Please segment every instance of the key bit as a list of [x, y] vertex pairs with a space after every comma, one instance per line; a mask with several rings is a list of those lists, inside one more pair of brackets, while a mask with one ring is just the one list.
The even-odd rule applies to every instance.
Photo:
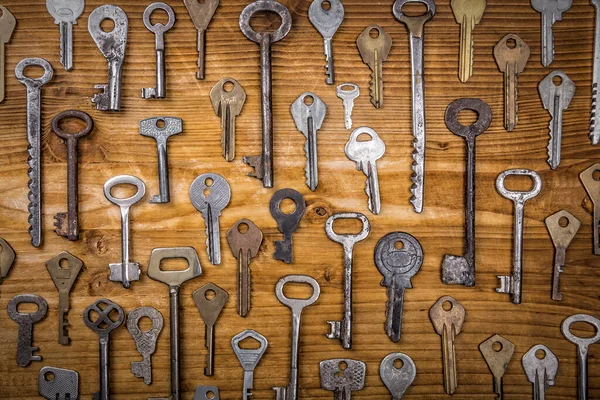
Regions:
[[[164, 322], [162, 314], [154, 308], [150, 307], [139, 307], [128, 313], [127, 320], [127, 329], [135, 341], [137, 350], [143, 357], [143, 361], [137, 361], [131, 362], [131, 370], [134, 375], [139, 378], [143, 378], [146, 385], [152, 384], [151, 356], [155, 351], [156, 343], [163, 327]], [[144, 330], [140, 328], [139, 321], [143, 318], [149, 318], [152, 324], [150, 329]]]
[[387, 389], [392, 395], [393, 400], [401, 400], [404, 394], [413, 382], [416, 376], [416, 367], [413, 360], [407, 355], [399, 352], [387, 355], [382, 361], [380, 365], [380, 377]]
[[208, 283], [193, 292], [192, 297], [196, 305], [205, 324], [205, 346], [208, 350], [206, 365], [204, 372], [205, 376], [212, 376], [214, 367], [214, 349], [215, 333], [214, 326], [229, 296], [225, 290], [212, 283]]
[[4, 100], [5, 96], [5, 45], [10, 42], [14, 30], [16, 25], [16, 19], [5, 6], [0, 5], [0, 75], [0, 103]]
[[0, 237], [0, 284], [3, 278], [6, 278], [10, 270], [14, 263], [16, 255], [14, 251], [7, 241]]
[[216, 386], [197, 386], [193, 399], [194, 400], [220, 400], [219, 393], [219, 388]]
[[220, 1], [218, 0], [206, 0], [202, 1], [194, 0], [184, 0], [184, 3], [192, 21], [197, 31], [197, 46], [198, 56], [196, 78], [199, 80], [205, 80], [205, 43], [206, 45], [205, 33], [219, 5]]
[[[357, 38], [357, 46], [364, 63], [368, 65], [372, 71], [370, 87], [370, 92], [371, 102], [377, 110], [383, 106], [383, 62], [386, 61], [392, 46], [392, 38], [380, 25], [372, 24], [367, 27]], [[373, 31], [374, 36], [370, 36]]]
[[40, 369], [38, 376], [38, 394], [48, 400], [75, 400], [79, 398], [79, 375], [77, 371], [55, 367], [45, 366]]
[[502, 378], [514, 353], [515, 345], [505, 338], [497, 334], [495, 334], [479, 345], [479, 349], [483, 356], [494, 378], [494, 391], [496, 394], [498, 399], [502, 400], [504, 398], [503, 393], [503, 385]]
[[[33, 325], [37, 322], [45, 318], [48, 310], [48, 304], [43, 298], [34, 294], [21, 294], [12, 298], [7, 305], [7, 312], [9, 317], [19, 325], [18, 341], [17, 346], [17, 364], [21, 367], [27, 367], [33, 361], [42, 361], [41, 355], [33, 355], [33, 352], [38, 351], [40, 348], [32, 346], [33, 342]], [[18, 306], [23, 303], [29, 303], [36, 304], [39, 308], [35, 311], [30, 313], [18, 311]]]
[[550, 349], [543, 345], [539, 344], [532, 347], [522, 358], [522, 365], [528, 380], [533, 384], [534, 399], [545, 399], [545, 392], [547, 388], [554, 385], [559, 365], [558, 359]]
[[562, 295], [560, 292], [560, 275], [563, 271], [566, 260], [566, 250], [579, 229], [581, 225], [580, 221], [574, 216], [566, 210], [562, 210], [546, 218], [545, 223], [554, 245], [555, 251], [551, 299], [558, 301], [562, 300]]
[[352, 391], [359, 391], [364, 387], [366, 371], [366, 364], [361, 361], [350, 359], [338, 359], [330, 359], [319, 362], [321, 386], [324, 390], [334, 391], [334, 399], [343, 399], [350, 400]]
[[[275, 241], [275, 246], [274, 259], [283, 261], [288, 264], [291, 263], [293, 258], [292, 233], [298, 229], [299, 223], [306, 211], [306, 204], [302, 195], [293, 189], [281, 189], [275, 193], [270, 202], [270, 211], [272, 216], [276, 221], [278, 225], [278, 229], [284, 236], [284, 241]], [[284, 199], [289, 199], [293, 201], [295, 205], [295, 209], [291, 214], [287, 214], [281, 211], [280, 207], [281, 203]]]
[[236, 118], [241, 112], [246, 100], [246, 93], [242, 86], [235, 80], [231, 78], [223, 78], [211, 89], [210, 94], [211, 101], [216, 114], [221, 117], [221, 125], [222, 131], [221, 144], [223, 157], [229, 162], [235, 158], [235, 125]]
[[[246, 330], [241, 332], [232, 338], [231, 343], [232, 348], [242, 366], [244, 373], [244, 378], [242, 398], [244, 400], [248, 400], [252, 394], [251, 390], [253, 387], [253, 372], [268, 348], [268, 342], [266, 338], [254, 330]], [[242, 348], [238, 345], [247, 338], [252, 338], [258, 342], [260, 346], [256, 349], [248, 348]]]

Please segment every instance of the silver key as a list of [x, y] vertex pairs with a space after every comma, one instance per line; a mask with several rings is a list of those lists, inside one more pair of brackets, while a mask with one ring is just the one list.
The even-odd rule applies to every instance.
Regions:
[[[248, 400], [252, 394], [251, 390], [253, 387], [253, 372], [268, 347], [268, 342], [266, 338], [254, 330], [245, 330], [232, 338], [231, 343], [232, 348], [242, 366], [244, 372], [242, 400]], [[253, 349], [245, 349], [239, 347], [239, 343], [247, 338], [251, 338], [257, 341], [260, 345], [260, 347]]]
[[207, 283], [192, 293], [192, 297], [196, 305], [205, 324], [205, 346], [208, 350], [206, 366], [204, 371], [204, 375], [209, 376], [213, 376], [214, 362], [214, 353], [215, 331], [214, 327], [221, 312], [229, 297], [228, 293], [223, 289], [212, 283]]
[[334, 400], [351, 400], [351, 392], [361, 390], [364, 386], [366, 371], [366, 364], [361, 361], [349, 359], [343, 359], [332, 359], [321, 361], [319, 365], [320, 369], [320, 373], [321, 387], [325, 390], [334, 391]]
[[190, 187], [190, 198], [191, 202], [197, 210], [201, 212], [206, 224], [206, 237], [207, 253], [211, 264], [216, 265], [221, 264], [220, 235], [219, 218], [223, 209], [229, 204], [231, 197], [231, 190], [229, 184], [222, 176], [215, 173], [207, 173], [199, 176], [194, 180]]
[[[90, 15], [88, 19], [88, 30], [100, 51], [108, 62], [108, 84], [103, 84], [95, 85], [95, 89], [99, 89], [103, 91], [94, 95], [91, 101], [96, 104], [96, 109], [104, 111], [108, 110], [117, 112], [120, 108], [121, 94], [122, 68], [124, 61], [126, 50], [128, 27], [128, 20], [127, 16], [123, 10], [117, 6], [111, 5], [104, 5], [95, 9]], [[109, 32], [105, 32], [101, 27], [101, 22], [107, 19], [113, 21], [114, 25], [114, 29]]]
[[[326, 70], [326, 78], [325, 82], [330, 85], [334, 84], [334, 66], [332, 40], [333, 37], [344, 20], [344, 7], [340, 0], [313, 0], [308, 11], [308, 16], [311, 23], [319, 32], [323, 36], [324, 42], [324, 53], [327, 61]], [[325, 1], [329, 5], [328, 9], [323, 8]]]
[[72, 69], [73, 59], [73, 25], [77, 24], [77, 20], [82, 13], [85, 7], [85, 0], [46, 0], [46, 7], [54, 19], [54, 23], [59, 25], [60, 37], [60, 61], [64, 68], [68, 71]]
[[344, 114], [345, 127], [348, 131], [352, 128], [352, 113], [354, 105], [354, 100], [359, 97], [360, 91], [359, 86], [352, 83], [344, 83], [336, 87], [337, 96], [343, 100]]
[[596, 175], [600, 170], [600, 163], [595, 163], [580, 173], [579, 177], [586, 191], [594, 206], [592, 220], [593, 244], [593, 253], [596, 255], [600, 255], [600, 181], [596, 179]]
[[141, 136], [151, 137], [155, 139], [157, 143], [158, 153], [159, 191], [159, 195], [152, 196], [150, 203], [170, 203], [170, 189], [168, 165], [167, 144], [169, 137], [176, 135], [182, 132], [183, 128], [181, 119], [176, 117], [154, 117], [140, 121], [139, 129]]
[[[156, 2], [149, 5], [145, 10], [143, 16], [143, 22], [147, 29], [155, 34], [156, 69], [156, 87], [152, 88], [146, 88], [142, 89], [142, 98], [147, 99], [161, 99], [166, 97], [165, 47], [164, 34], [173, 27], [175, 20], [175, 15], [173, 10], [168, 4], [161, 2]], [[151, 14], [156, 10], [162, 10], [167, 13], [168, 19], [166, 25], [161, 23], [152, 24], [151, 19]]]
[[[122, 238], [122, 259], [121, 263], [113, 263], [109, 264], [110, 272], [109, 280], [116, 282], [122, 282], [124, 288], [130, 288], [131, 282], [139, 280], [140, 274], [139, 263], [130, 261], [130, 244], [129, 236], [130, 232], [129, 225], [130, 221], [129, 214], [130, 207], [140, 201], [145, 196], [145, 185], [139, 178], [129, 175], [118, 175], [108, 180], [104, 186], [104, 195], [110, 202], [120, 207]], [[118, 198], [113, 196], [111, 192], [113, 187], [122, 184], [129, 184], [137, 187], [137, 191], [133, 196], [126, 198]]]
[[10, 13], [6, 7], [0, 5], [0, 13], [1, 11], [0, 20], [0, 102], [4, 101], [5, 95], [5, 45], [9, 43], [16, 25], [16, 18]]
[[305, 92], [297, 98], [291, 106], [291, 113], [297, 128], [306, 138], [305, 146], [306, 164], [305, 170], [306, 182], [311, 191], [315, 191], [318, 185], [318, 167], [317, 144], [317, 132], [321, 127], [327, 112], [327, 106], [317, 95], [311, 92]]
[[[127, 328], [134, 340], [138, 351], [143, 356], [143, 361], [137, 361], [131, 362], [131, 371], [137, 378], [143, 378], [146, 385], [151, 384], [152, 378], [151, 357], [155, 350], [157, 341], [163, 327], [164, 322], [162, 314], [156, 309], [152, 307], [139, 307], [128, 313], [127, 320]], [[139, 322], [143, 318], [149, 318], [152, 323], [151, 329], [146, 330], [140, 329]]]
[[[42, 357], [38, 355], [33, 355], [33, 351], [38, 351], [39, 347], [33, 347], [33, 324], [45, 318], [48, 310], [48, 304], [42, 297], [32, 294], [21, 294], [12, 298], [7, 305], [7, 312], [9, 317], [19, 325], [16, 359], [19, 366], [24, 367], [28, 366], [33, 361], [41, 361]], [[23, 303], [30, 303], [38, 305], [38, 309], [32, 313], [22, 312], [18, 312], [18, 306]]]
[[[559, 364], [559, 360], [550, 349], [543, 345], [539, 344], [532, 347], [522, 358], [522, 365], [528, 380], [533, 384], [533, 400], [545, 400], [545, 392], [548, 387], [554, 385]], [[540, 357], [535, 353], [539, 353]]]
[[581, 225], [580, 221], [574, 216], [566, 210], [562, 210], [544, 219], [545, 223], [554, 245], [555, 249], [554, 263], [552, 285], [552, 290], [551, 299], [558, 301], [562, 300], [562, 295], [560, 292], [560, 275], [563, 271], [566, 257], [566, 250], [579, 229]]
[[[53, 69], [49, 62], [41, 58], [25, 58], [19, 62], [15, 68], [15, 76], [27, 89], [27, 130], [28, 152], [28, 173], [29, 181], [28, 185], [29, 191], [29, 231], [31, 238], [31, 242], [34, 247], [40, 247], [42, 240], [41, 209], [42, 205], [41, 174], [41, 101], [42, 87], [52, 79], [53, 75]], [[24, 69], [30, 66], [38, 66], [44, 69], [44, 74], [38, 78], [29, 78], [24, 75]]]
[[[517, 304], [521, 304], [522, 282], [523, 233], [524, 219], [524, 206], [526, 201], [537, 196], [542, 189], [542, 181], [539, 175], [535, 171], [524, 169], [511, 169], [501, 173], [497, 178], [496, 183], [496, 189], [500, 195], [514, 202], [514, 230], [513, 234], [514, 238], [513, 251], [513, 267], [511, 276], [498, 276], [501, 285], [495, 291], [502, 293], [510, 294], [513, 303]], [[505, 178], [512, 175], [523, 176], [529, 176], [533, 182], [533, 188], [528, 191], [513, 191], [506, 189], [504, 184]]]
[[541, 55], [542, 65], [545, 67], [549, 66], [553, 61], [554, 55], [555, 54], [554, 50], [552, 26], [557, 21], [562, 20], [562, 13], [568, 10], [572, 4], [572, 0], [531, 0], [531, 5], [534, 10], [540, 13], [542, 18], [541, 37], [542, 46]]
[[598, 104], [599, 100], [600, 72], [600, 0], [590, 0], [590, 2], [595, 8], [595, 22], [594, 45], [594, 53], [592, 86], [591, 116], [590, 121], [589, 136], [592, 144], [597, 145], [600, 141], [600, 110], [596, 110], [600, 105]]
[[[368, 206], [370, 211], [374, 214], [380, 214], [381, 206], [378, 177], [376, 161], [384, 155], [386, 148], [384, 143], [373, 129], [366, 127], [360, 127], [353, 131], [345, 148], [345, 153], [348, 158], [356, 163], [357, 170], [362, 171], [367, 177], [366, 187], [365, 191], [368, 196]], [[365, 141], [358, 141], [358, 137], [364, 134], [371, 137], [371, 140]]]
[[[216, 114], [221, 117], [221, 123], [222, 133], [221, 140], [222, 154], [226, 161], [232, 161], [235, 157], [235, 138], [236, 118], [241, 112], [246, 100], [246, 93], [242, 86], [235, 80], [231, 78], [222, 78], [210, 91], [211, 102]], [[231, 85], [230, 90], [227, 85]]]
[[479, 345], [479, 349], [483, 356], [494, 378], [494, 392], [499, 400], [504, 400], [503, 383], [503, 376], [514, 353], [515, 345], [505, 338], [497, 334], [496, 334], [486, 340]]
[[[557, 70], [547, 75], [539, 84], [538, 89], [541, 98], [545, 109], [549, 111], [550, 115], [552, 116], [549, 127], [550, 141], [548, 147], [548, 163], [553, 170], [559, 166], [561, 159], [562, 126], [563, 122], [563, 111], [567, 109], [575, 93], [575, 84], [564, 72]], [[555, 84], [555, 80], [560, 80], [559, 84]]]
[[77, 371], [54, 367], [46, 366], [41, 368], [38, 375], [38, 394], [48, 400], [75, 400], [79, 398], [79, 375]]
[[220, 400], [219, 393], [219, 388], [216, 386], [197, 386], [193, 399], [194, 400]]
[[380, 377], [384, 384], [392, 395], [392, 400], [401, 400], [404, 394], [413, 382], [416, 376], [416, 367], [413, 360], [407, 355], [399, 352], [387, 355], [382, 361], [380, 365]]
[[[600, 342], [600, 320], [590, 315], [584, 314], [575, 314], [564, 320], [562, 326], [562, 332], [564, 337], [571, 342], [577, 345], [578, 363], [578, 400], [588, 400], [588, 368], [587, 364], [588, 356], [588, 347], [593, 344]], [[571, 325], [577, 322], [584, 322], [591, 325], [595, 328], [595, 334], [591, 337], [579, 337], [571, 332]]]

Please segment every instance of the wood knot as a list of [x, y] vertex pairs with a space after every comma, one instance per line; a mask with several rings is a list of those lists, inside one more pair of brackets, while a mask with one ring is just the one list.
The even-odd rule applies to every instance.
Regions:
[[106, 272], [101, 272], [93, 275], [89, 282], [88, 295], [95, 297], [102, 296], [106, 296], [108, 291], [107, 287], [108, 281]]
[[101, 231], [91, 230], [86, 232], [84, 236], [84, 240], [88, 248], [93, 254], [98, 255], [106, 254], [109, 250], [108, 240], [108, 236]]
[[323, 221], [327, 219], [331, 214], [330, 210], [330, 206], [326, 203], [321, 201], [316, 202], [312, 203], [307, 206], [307, 211], [306, 216], [310, 223], [319, 224], [324, 224]]

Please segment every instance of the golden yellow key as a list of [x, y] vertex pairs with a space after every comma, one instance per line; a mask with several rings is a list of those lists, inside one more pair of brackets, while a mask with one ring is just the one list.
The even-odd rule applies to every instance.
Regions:
[[486, 0], [451, 0], [451, 6], [457, 23], [461, 25], [460, 42], [459, 73], [459, 79], [464, 83], [468, 81], [472, 74], [473, 56], [473, 46], [472, 31], [475, 25], [480, 22], [486, 7]]

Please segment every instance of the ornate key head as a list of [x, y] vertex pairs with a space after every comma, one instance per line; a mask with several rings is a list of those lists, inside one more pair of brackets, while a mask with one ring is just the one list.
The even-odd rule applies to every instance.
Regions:
[[85, 0], [46, 0], [46, 4], [48, 11], [52, 16], [55, 20], [55, 24], [59, 24], [61, 22], [71, 22], [75, 25], [77, 19], [82, 13], [85, 7]]
[[[576, 344], [579, 348], [586, 349], [592, 344], [600, 342], [600, 320], [590, 315], [584, 314], [574, 314], [564, 320], [561, 328], [563, 336], [572, 343]], [[595, 334], [591, 337], [580, 337], [572, 333], [571, 329], [571, 325], [577, 322], [584, 322], [591, 325], [595, 328]]]
[[481, 20], [486, 7], [486, 0], [451, 0], [451, 6], [455, 19], [458, 24], [462, 24], [465, 18], [472, 19], [474, 24], [478, 24]]
[[[157, 248], [153, 249], [148, 266], [147, 275], [151, 278], [169, 285], [169, 287], [178, 287], [186, 281], [201, 275], [202, 271], [199, 259], [195, 249], [192, 247], [175, 247], [173, 248]], [[185, 270], [169, 271], [161, 270], [160, 266], [163, 259], [170, 259], [173, 258], [182, 258], [187, 260], [189, 267]]]
[[[246, 251], [247, 253], [248, 259], [256, 257], [263, 241], [263, 233], [250, 219], [241, 219], [232, 226], [227, 233], [227, 239], [231, 250], [234, 257], [239, 258], [242, 252]], [[241, 230], [244, 225], [247, 227], [243, 233]]]
[[416, 367], [413, 361], [408, 355], [401, 353], [391, 353], [384, 358], [380, 365], [380, 378], [394, 398], [400, 399], [408, 388], [413, 382], [416, 376]]
[[220, 1], [218, 0], [205, 0], [201, 2], [197, 0], [184, 0], [184, 3], [189, 14], [197, 30], [202, 31], [206, 30], [216, 11], [219, 5]]
[[539, 344], [532, 347], [522, 358], [522, 366], [529, 381], [533, 383], [539, 382], [540, 379], [545, 380], [544, 388], [554, 385], [554, 380], [558, 370], [558, 359], [550, 349], [543, 345]]
[[[46, 316], [48, 309], [48, 303], [41, 297], [34, 294], [21, 294], [13, 297], [9, 302], [7, 306], [7, 312], [9, 317], [20, 325], [25, 324], [32, 324], [41, 320]], [[18, 311], [18, 306], [23, 303], [29, 303], [36, 304], [39, 308], [35, 311], [30, 313]]]
[[311, 92], [305, 92], [298, 97], [291, 106], [290, 110], [298, 130], [307, 136], [309, 131], [308, 124], [308, 119], [312, 118], [312, 124], [315, 129], [320, 129], [326, 115], [327, 107], [325, 103], [315, 94]]
[[[163, 2], [156, 2], [149, 5], [145, 10], [143, 14], [143, 22], [146, 28], [157, 35], [163, 35], [164, 33], [172, 28], [175, 22], [175, 15], [173, 9], [167, 4]], [[152, 25], [151, 18], [151, 14], [156, 10], [161, 10], [165, 12], [168, 16], [168, 20], [166, 24], [158, 23]]]
[[[60, 113], [55, 116], [52, 121], [52, 129], [58, 137], [66, 141], [74, 139], [78, 140], [87, 136], [91, 133], [94, 127], [94, 123], [90, 115], [84, 112], [76, 110], [68, 110]], [[74, 118], [85, 122], [86, 126], [82, 130], [74, 132], [68, 132], [61, 128], [61, 122], [68, 118]]]
[[[226, 77], [221, 79], [210, 91], [210, 99], [216, 114], [220, 116], [225, 112], [225, 106], [229, 104], [229, 112], [233, 115], [239, 115], [246, 100], [246, 93], [242, 86], [233, 78]], [[232, 89], [228, 89], [230, 85]]]
[[515, 349], [515, 345], [505, 338], [497, 334], [495, 334], [479, 345], [479, 349], [483, 356], [490, 370], [495, 377], [499, 377], [503, 376], [513, 355]]
[[[542, 181], [540, 176], [534, 171], [526, 169], [510, 169], [499, 174], [496, 181], [496, 189], [502, 196], [516, 203], [523, 203], [528, 200], [537, 196], [541, 192], [542, 186]], [[527, 176], [531, 178], [534, 184], [532, 189], [528, 191], [512, 191], [505, 188], [504, 182], [506, 178], [506, 177], [513, 175], [522, 176]]]
[[[260, 361], [268, 346], [268, 342], [266, 338], [254, 330], [246, 330], [241, 332], [232, 338], [231, 343], [232, 348], [244, 370], [245, 371], [252, 371]], [[246, 349], [239, 347], [239, 343], [248, 338], [251, 338], [257, 341], [260, 345], [260, 347], [256, 349]]]
[[[142, 199], [145, 194], [145, 184], [137, 177], [130, 175], [118, 175], [108, 180], [104, 186], [104, 194], [107, 200], [116, 205], [122, 208], [128, 208]], [[111, 191], [114, 186], [120, 185], [121, 184], [129, 184], [137, 187], [137, 192], [132, 196], [125, 198], [118, 198], [112, 195]]]
[[8, 43], [10, 40], [13, 32], [16, 25], [16, 20], [12, 13], [10, 13], [6, 7], [0, 5], [0, 11], [3, 13], [0, 17], [0, 43]]
[[[86, 308], [83, 313], [83, 320], [87, 327], [98, 333], [101, 337], [110, 335], [113, 330], [117, 328], [123, 323], [125, 316], [123, 309], [117, 304], [107, 299], [99, 299]], [[92, 320], [92, 312], [97, 315], [96, 319]], [[115, 310], [116, 312], [116, 316], [111, 316]]]
[[[393, 7], [393, 14], [397, 20], [405, 24], [407, 28], [413, 37], [422, 37], [425, 23], [432, 19], [436, 12], [436, 6], [434, 0], [395, 0]], [[427, 7], [427, 11], [423, 15], [411, 16], [402, 13], [402, 7], [408, 3], [422, 3]]]
[[[383, 141], [374, 130], [368, 127], [359, 127], [353, 131], [345, 147], [345, 152], [348, 158], [356, 163], [359, 170], [363, 169], [363, 164], [370, 162], [374, 162], [382, 157], [385, 153], [386, 147]], [[371, 140], [360, 141], [358, 137], [364, 134], [370, 136]]]
[[4, 239], [0, 238], [0, 279], [6, 277], [14, 262], [16, 257], [15, 253], [11, 246]]
[[541, 80], [538, 86], [538, 90], [544, 106], [548, 110], [554, 113], [555, 103], [558, 99], [560, 102], [561, 109], [566, 109], [574, 96], [576, 88], [574, 82], [563, 72], [559, 70], [555, 70], [548, 74], [545, 78]]
[[563, 210], [551, 215], [544, 220], [549, 233], [555, 246], [567, 248], [581, 226], [581, 222], [574, 216], [566, 210]]
[[[479, 135], [486, 131], [491, 123], [492, 119], [492, 111], [488, 104], [479, 99], [471, 98], [462, 98], [452, 102], [446, 109], [445, 117], [445, 121], [447, 128], [455, 134], [464, 138], [467, 140], [473, 140]], [[465, 126], [460, 123], [458, 119], [459, 113], [464, 110], [471, 110], [478, 114], [478, 120], [473, 124], [469, 126]]]
[[400, 279], [406, 288], [413, 288], [409, 280], [420, 270], [423, 260], [423, 250], [418, 240], [409, 234], [401, 232], [393, 232], [386, 235], [379, 240], [375, 249], [375, 263], [379, 271], [384, 277], [382, 285], [391, 287], [393, 279]]
[[155, 138], [159, 142], [166, 142], [169, 137], [182, 133], [183, 128], [182, 119], [175, 117], [160, 116], [146, 119], [140, 121], [139, 128], [140, 134], [143, 136]]
[[[378, 57], [378, 62], [382, 62], [386, 60], [392, 46], [392, 37], [380, 26], [375, 24], [371, 24], [357, 37], [357, 46], [364, 62], [374, 67], [375, 62], [375, 51], [377, 51]], [[371, 37], [371, 31], [375, 31], [378, 32]]]
[[364, 386], [366, 371], [366, 364], [361, 361], [349, 359], [330, 359], [319, 362], [321, 385], [322, 389], [338, 392], [343, 392], [347, 395], [342, 397], [348, 399], [351, 391], [356, 391], [361, 390]]
[[[301, 313], [302, 309], [315, 303], [318, 299], [320, 295], [320, 287], [317, 281], [312, 277], [304, 275], [287, 275], [280, 279], [275, 288], [276, 296], [280, 302], [290, 308], [293, 314], [297, 314]], [[283, 289], [287, 283], [304, 283], [312, 286], [313, 292], [311, 296], [307, 299], [289, 298], [284, 294]]]
[[[92, 11], [88, 18], [88, 30], [103, 56], [109, 60], [117, 58], [124, 58], [126, 49], [128, 30], [128, 17], [120, 7], [112, 5], [103, 5]], [[105, 32], [101, 27], [101, 22], [108, 19], [114, 22], [114, 28], [109, 32]]]
[[215, 173], [207, 173], [199, 176], [194, 180], [190, 187], [190, 198], [191, 202], [198, 211], [203, 212], [207, 210], [210, 207], [213, 212], [220, 212], [229, 204], [231, 197], [231, 190], [229, 185], [225, 178]]
[[57, 289], [61, 291], [65, 290], [69, 292], [79, 274], [83, 265], [82, 261], [68, 252], [63, 251], [46, 262], [46, 267]]
[[[128, 330], [135, 341], [138, 351], [142, 354], [152, 354], [155, 350], [156, 342], [162, 330], [164, 322], [162, 314], [156, 309], [152, 307], [140, 307], [128, 312], [126, 325]], [[144, 330], [139, 327], [139, 321], [145, 317], [149, 318], [152, 322], [152, 325], [150, 329]]]
[[579, 177], [587, 193], [591, 200], [595, 203], [600, 201], [600, 178], [596, 179], [596, 173], [600, 174], [600, 162], [592, 165], [588, 168], [580, 173]]
[[[24, 85], [29, 88], [40, 88], [50, 81], [53, 76], [53, 69], [50, 63], [44, 59], [40, 58], [25, 58], [18, 63], [15, 68], [15, 75], [16, 79], [20, 81]], [[44, 73], [41, 77], [35, 78], [31, 78], [24, 75], [24, 69], [30, 66], [38, 66], [44, 69]]]
[[[350, 212], [346, 213], [339, 213], [331, 215], [327, 220], [325, 224], [325, 230], [328, 237], [333, 241], [343, 245], [345, 247], [351, 248], [356, 243], [365, 239], [369, 235], [371, 228], [369, 221], [364, 214], [355, 212]], [[334, 231], [333, 226], [334, 222], [339, 219], [358, 219], [362, 224], [362, 228], [360, 232], [356, 234], [338, 234]]]
[[[270, 36], [270, 42], [276, 42], [281, 40], [286, 37], [291, 29], [292, 23], [292, 17], [287, 7], [273, 0], [256, 0], [244, 8], [241, 13], [239, 19], [239, 25], [242, 32], [248, 39], [256, 43], [261, 43], [265, 37]], [[272, 12], [279, 15], [281, 19], [281, 25], [273, 32], [257, 32], [250, 26], [250, 21], [256, 12]]]
[[454, 334], [457, 335], [460, 333], [466, 314], [464, 307], [460, 303], [450, 296], [444, 296], [436, 301], [429, 311], [429, 315], [435, 330], [439, 335], [443, 334], [445, 326], [449, 326], [454, 327]]
[[217, 319], [220, 314], [222, 309], [227, 301], [229, 296], [225, 290], [212, 283], [209, 283], [204, 285], [200, 288], [193, 292], [192, 297], [200, 313], [202, 318], [206, 325], [211, 326], [215, 324]]
[[530, 48], [517, 34], [506, 34], [495, 46], [493, 52], [498, 67], [501, 72], [506, 72], [509, 65], [514, 66], [514, 73], [518, 74], [523, 72], [530, 55]]
[[[332, 38], [344, 20], [344, 7], [340, 0], [315, 0], [309, 5], [308, 14], [309, 19], [312, 24], [324, 38]], [[323, 8], [323, 3], [326, 1], [330, 4], [327, 10]]]
[[[272, 216], [277, 222], [280, 232], [283, 233], [296, 230], [301, 219], [304, 215], [306, 210], [306, 204], [302, 195], [294, 189], [281, 189], [274, 194], [270, 202], [270, 211]], [[285, 199], [289, 199], [293, 201], [295, 205], [295, 210], [290, 214], [283, 213], [280, 208], [281, 202]]]
[[55, 367], [45, 366], [40, 369], [38, 376], [38, 391], [41, 396], [48, 400], [65, 399], [79, 399], [79, 375], [77, 371]]

